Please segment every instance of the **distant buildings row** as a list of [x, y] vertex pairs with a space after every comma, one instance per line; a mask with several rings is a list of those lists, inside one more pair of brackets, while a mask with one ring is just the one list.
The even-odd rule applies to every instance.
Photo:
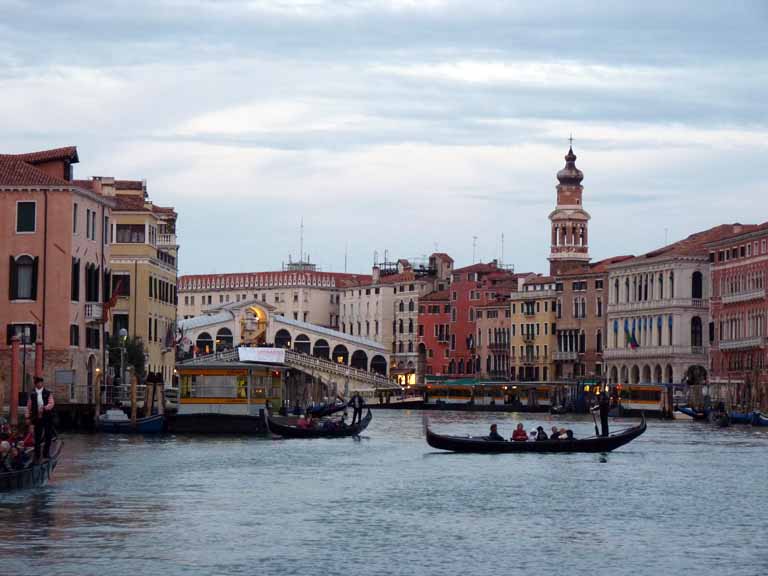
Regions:
[[[523, 383], [528, 382], [596, 381], [642, 386], [707, 380], [748, 383], [764, 390], [768, 380], [766, 368], [766, 272], [768, 268], [768, 225], [722, 224], [641, 256], [617, 256], [592, 263], [589, 254], [589, 215], [583, 204], [582, 172], [575, 166], [576, 157], [571, 148], [558, 178], [555, 209], [549, 214], [551, 237], [548, 275], [519, 273], [491, 261], [454, 269], [451, 257], [438, 252], [422, 263], [402, 261], [375, 264], [370, 276], [322, 272], [304, 261], [278, 272], [182, 276], [179, 280], [179, 316], [186, 319], [237, 301], [259, 300], [273, 305], [279, 315], [376, 340], [391, 351], [390, 374], [405, 382], [466, 378]], [[215, 347], [216, 335], [204, 334], [197, 349]]]

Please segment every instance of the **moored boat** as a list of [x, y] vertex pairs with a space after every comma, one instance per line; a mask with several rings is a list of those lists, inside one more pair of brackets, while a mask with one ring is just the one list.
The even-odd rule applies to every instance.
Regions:
[[752, 422], [751, 422], [753, 426], [768, 427], [768, 418], [761, 413], [756, 411], [752, 415]]
[[643, 414], [641, 424], [611, 434], [607, 436], [594, 436], [581, 439], [563, 440], [527, 441], [522, 442], [506, 441], [489, 441], [482, 437], [454, 436], [436, 434], [430, 428], [426, 416], [424, 425], [427, 442], [433, 448], [454, 452], [471, 453], [566, 453], [582, 452], [595, 453], [612, 451], [632, 441], [644, 433], [646, 429], [646, 421]]
[[135, 425], [122, 410], [114, 409], [109, 409], [105, 414], [100, 416], [97, 422], [97, 429], [102, 432], [109, 433], [132, 433], [147, 434], [162, 433], [164, 426], [164, 416], [161, 414], [136, 419]]
[[703, 411], [697, 410], [689, 406], [678, 406], [677, 409], [678, 411], [691, 417], [695, 420], [704, 420], [708, 417], [709, 413], [708, 411]]
[[751, 424], [753, 412], [730, 412], [728, 415], [730, 418], [732, 424]]
[[356, 436], [366, 429], [372, 419], [372, 413], [370, 407], [365, 417], [358, 423], [353, 426], [347, 426], [343, 428], [338, 428], [334, 430], [325, 430], [321, 428], [305, 429], [288, 423], [296, 419], [288, 418], [282, 418], [279, 420], [275, 417], [266, 417], [269, 432], [284, 438], [335, 438]]
[[62, 441], [55, 439], [51, 447], [51, 457], [43, 460], [38, 463], [33, 463], [22, 469], [9, 472], [0, 472], [0, 492], [5, 492], [17, 490], [34, 488], [44, 486], [50, 478], [58, 462], [62, 448]]

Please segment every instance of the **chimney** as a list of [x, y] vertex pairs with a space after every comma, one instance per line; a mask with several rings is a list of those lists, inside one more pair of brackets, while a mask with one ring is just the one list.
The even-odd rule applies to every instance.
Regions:
[[372, 267], [372, 283], [374, 284], [378, 284], [380, 280], [380, 269], [378, 265], [376, 265]]
[[115, 195], [115, 181], [114, 177], [93, 177], [93, 180], [98, 183], [96, 188], [100, 188], [101, 195], [112, 197], [116, 196]]

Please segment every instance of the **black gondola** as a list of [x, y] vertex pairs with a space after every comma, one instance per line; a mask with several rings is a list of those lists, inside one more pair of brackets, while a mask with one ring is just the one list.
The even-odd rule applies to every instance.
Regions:
[[353, 426], [348, 426], [334, 430], [312, 429], [303, 429], [293, 425], [282, 424], [271, 417], [267, 417], [267, 422], [269, 431], [284, 438], [335, 438], [355, 436], [358, 435], [367, 428], [372, 418], [371, 410], [369, 409], [365, 417], [358, 423]]
[[308, 409], [313, 418], [319, 418], [329, 416], [335, 413], [343, 411], [347, 409], [347, 403], [336, 403], [334, 404], [324, 404], [314, 407]]
[[32, 464], [22, 469], [9, 472], [0, 472], [0, 492], [5, 492], [40, 487], [46, 484], [53, 472], [58, 462], [62, 447], [61, 441], [55, 440], [52, 449], [51, 457], [36, 464]]
[[600, 453], [614, 450], [630, 442], [645, 432], [646, 428], [646, 421], [643, 414], [641, 423], [637, 426], [632, 427], [613, 433], [608, 436], [594, 436], [582, 439], [514, 442], [510, 441], [490, 441], [480, 437], [467, 437], [439, 435], [431, 431], [426, 416], [424, 424], [427, 442], [433, 448], [455, 452], [470, 453], [558, 453], [565, 452], [569, 453], [580, 452]]

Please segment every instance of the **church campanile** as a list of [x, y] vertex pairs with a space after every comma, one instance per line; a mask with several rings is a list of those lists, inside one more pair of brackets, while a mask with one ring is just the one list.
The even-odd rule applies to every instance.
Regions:
[[565, 167], [557, 173], [557, 206], [549, 215], [551, 226], [550, 275], [555, 276], [575, 272], [586, 267], [590, 259], [588, 251], [588, 223], [591, 216], [583, 209], [582, 202], [583, 188], [581, 184], [584, 175], [575, 165], [576, 156], [571, 147], [565, 157], [566, 163]]

